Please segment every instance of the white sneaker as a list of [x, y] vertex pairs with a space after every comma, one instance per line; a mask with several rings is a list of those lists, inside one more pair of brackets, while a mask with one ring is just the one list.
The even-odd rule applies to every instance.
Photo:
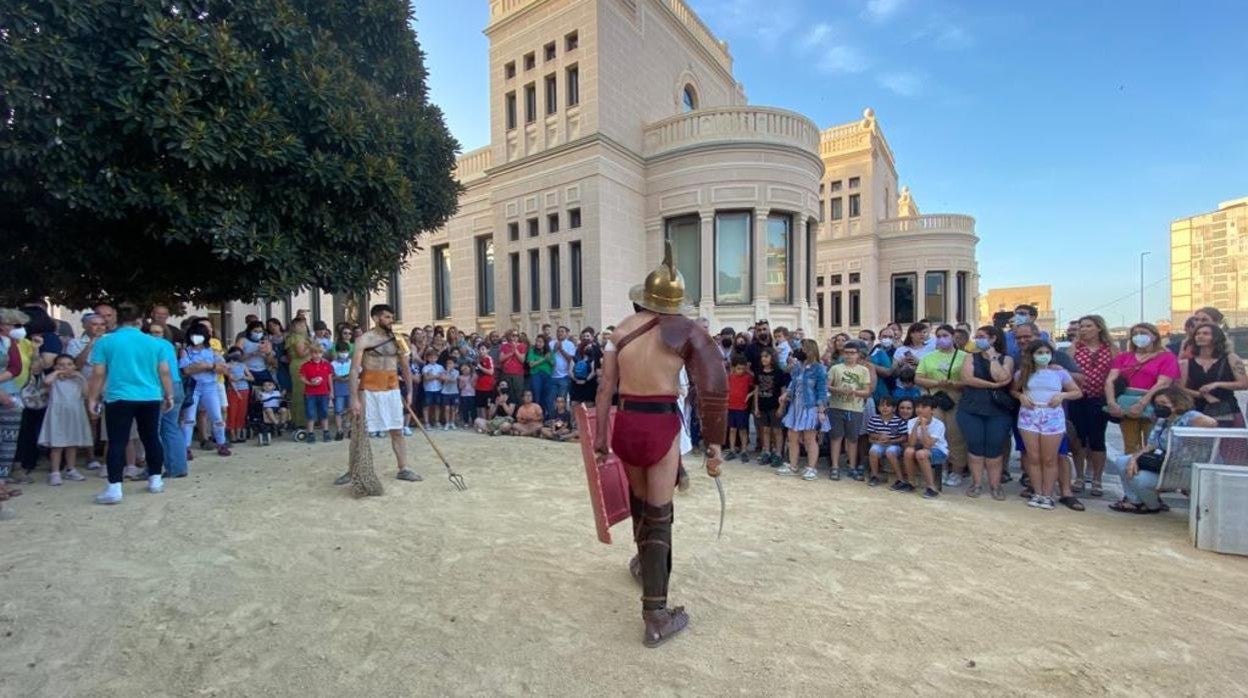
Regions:
[[139, 480], [143, 479], [143, 472], [135, 465], [127, 465], [123, 470], [123, 480]]
[[65, 479], [72, 481], [85, 481], [86, 477], [80, 473], [76, 468], [69, 468], [61, 472]]
[[963, 476], [960, 474], [951, 472], [947, 474], [944, 485], [947, 487], [956, 488], [961, 486], [963, 482]]
[[817, 479], [817, 473], [815, 469], [807, 467], [802, 472], [802, 479], [806, 481], [812, 481]]
[[783, 463], [774, 470], [777, 475], [792, 475], [797, 473], [797, 470], [787, 463]]
[[1030, 507], [1037, 508], [1041, 508], [1043, 504], [1045, 498], [1039, 495], [1033, 494], [1027, 504]]
[[155, 494], [163, 493], [165, 487], [162, 476], [158, 475], [148, 477], [148, 492]]
[[413, 435], [413, 431], [411, 427], [405, 426], [403, 428], [403, 434], [405, 437]]
[[61, 473], [57, 472], [53, 472], [48, 475], [48, 485], [53, 486], [58, 486], [62, 485], [62, 477]]
[[103, 465], [97, 460], [92, 459], [86, 466], [86, 469], [94, 471], [102, 469]]
[[94, 496], [94, 503], [102, 505], [111, 505], [119, 503], [122, 501], [122, 494], [111, 494], [107, 488], [105, 490]]
[[1038, 507], [1043, 510], [1053, 510], [1055, 507], [1055, 503], [1052, 497], [1043, 497]]

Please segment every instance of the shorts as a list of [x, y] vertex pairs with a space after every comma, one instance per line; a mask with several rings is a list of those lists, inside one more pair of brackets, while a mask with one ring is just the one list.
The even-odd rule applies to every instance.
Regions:
[[828, 413], [830, 428], [830, 437], [834, 439], [847, 439], [855, 442], [863, 432], [863, 413], [833, 408], [829, 408]]
[[427, 407], [440, 407], [443, 403], [441, 392], [429, 391], [424, 391], [424, 405]]
[[1064, 434], [1066, 430], [1066, 416], [1063, 408], [1041, 407], [1021, 409], [1018, 418], [1018, 427], [1020, 431], [1038, 433], [1042, 435], [1055, 435]]
[[757, 429], [780, 429], [782, 425], [781, 422], [781, 417], [777, 414], [778, 406], [770, 408], [762, 408], [759, 413], [755, 416], [755, 425]]
[[334, 398], [334, 414], [340, 416], [345, 414], [349, 408], [350, 399], [349, 395], [336, 395]]
[[886, 457], [890, 455], [899, 458], [902, 453], [902, 449], [901, 445], [895, 444], [871, 444], [869, 450], [869, 455], [880, 457]]
[[495, 395], [494, 390], [484, 391], [478, 390], [475, 396], [475, 406], [479, 409], [483, 409], [488, 408]]
[[930, 456], [930, 461], [931, 465], [943, 465], [947, 463], [948, 459], [948, 454], [942, 450], [937, 448], [933, 448], [929, 450]]
[[442, 393], [441, 398], [441, 405], [445, 407], [451, 407], [458, 408], [460, 401], [460, 396], [457, 391], [454, 393]]
[[391, 390], [381, 391], [363, 391], [365, 424], [367, 432], [395, 431], [400, 430], [404, 427], [405, 417], [404, 408], [400, 391], [396, 388]]
[[749, 420], [749, 412], [745, 410], [728, 410], [728, 429], [746, 430], [748, 431], [750, 423]]
[[323, 420], [328, 418], [328, 413], [329, 395], [313, 395], [311, 396], [305, 396], [305, 410], [307, 420], [313, 422]]

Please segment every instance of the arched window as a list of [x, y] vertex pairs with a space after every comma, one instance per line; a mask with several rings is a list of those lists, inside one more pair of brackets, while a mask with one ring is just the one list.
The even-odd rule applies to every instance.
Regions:
[[682, 94], [682, 107], [684, 112], [689, 112], [697, 109], [697, 95], [692, 85], [686, 84], [683, 89]]

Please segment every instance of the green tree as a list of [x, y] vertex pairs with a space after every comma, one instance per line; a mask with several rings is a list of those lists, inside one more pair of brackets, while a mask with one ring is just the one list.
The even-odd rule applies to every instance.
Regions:
[[203, 302], [280, 297], [310, 286], [336, 292], [378, 288], [418, 248], [418, 235], [441, 226], [456, 209], [459, 187], [452, 176], [458, 146], [447, 130], [440, 110], [428, 102], [425, 67], [407, 0], [7, 0], [0, 19], [0, 298], [48, 295], [58, 302], [79, 308], [97, 297]]

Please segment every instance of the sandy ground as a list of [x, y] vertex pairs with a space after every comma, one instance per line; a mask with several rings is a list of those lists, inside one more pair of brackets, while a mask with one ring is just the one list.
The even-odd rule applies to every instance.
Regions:
[[[534, 441], [439, 433], [435, 436], [472, 488], [457, 494], [419, 436], [407, 442], [425, 482], [408, 485], [387, 477], [385, 497], [357, 500], [329, 484], [345, 465], [346, 444], [245, 446], [230, 460], [203, 455], [161, 496], [128, 483], [125, 503], [108, 509], [88, 503], [99, 482], [34, 485], [13, 506], [19, 518], [0, 524], [0, 696], [195, 696], [620, 695], [1005, 695], [1220, 696], [1248, 694], [1248, 560], [1198, 551], [1189, 545], [1184, 511], [1144, 518], [1109, 513], [1100, 502], [1082, 514], [1029, 510], [1017, 496], [1004, 503], [952, 494], [930, 502], [847, 481], [800, 483], [751, 464], [727, 467], [728, 521], [723, 540], [715, 541], [718, 499], [704, 475], [678, 500], [672, 599], [689, 607], [694, 621], [686, 633], [657, 651], [641, 647], [638, 590], [625, 570], [630, 547], [595, 542], [578, 448]], [[389, 453], [373, 441], [378, 461], [392, 477]]]

